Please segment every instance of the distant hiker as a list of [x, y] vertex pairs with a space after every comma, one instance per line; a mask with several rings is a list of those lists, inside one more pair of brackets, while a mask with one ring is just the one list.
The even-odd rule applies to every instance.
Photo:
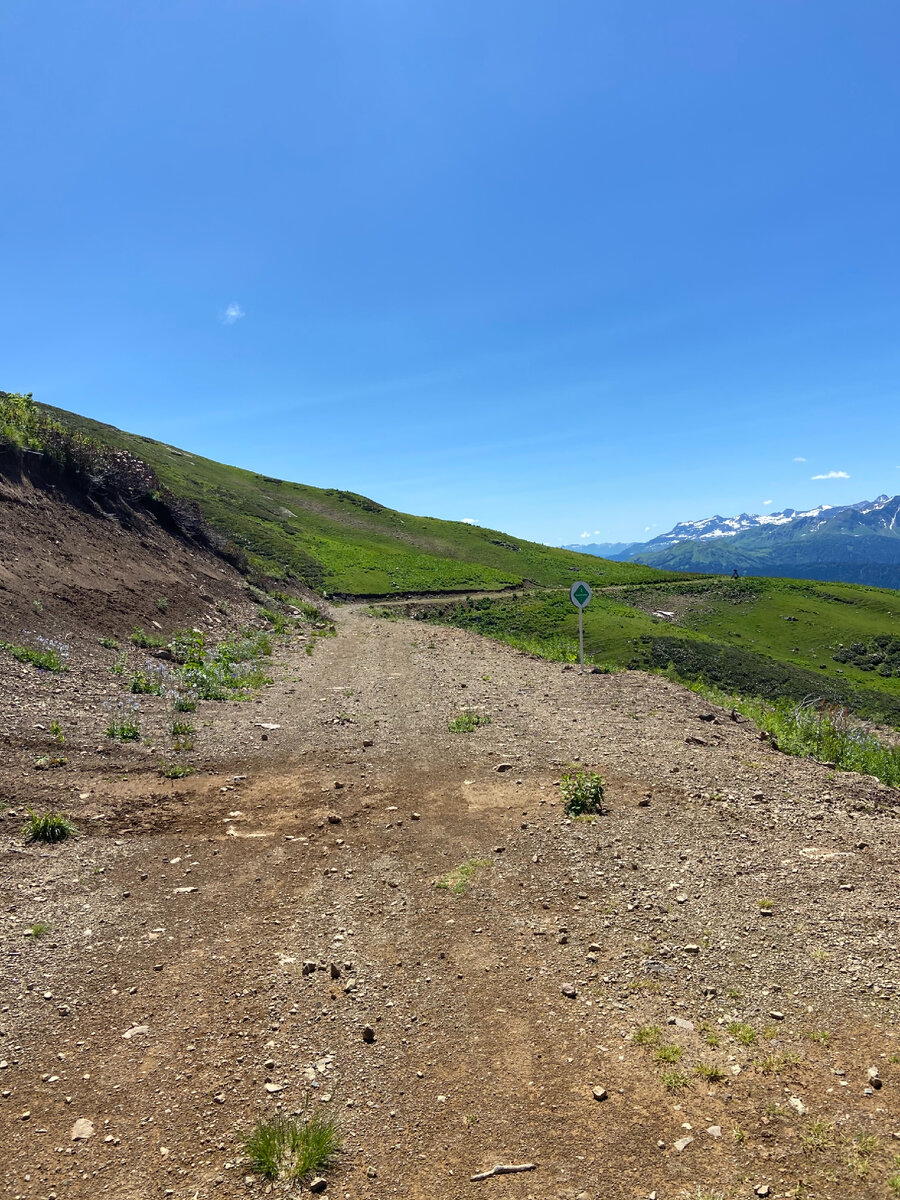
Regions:
[[740, 576], [738, 571], [736, 567], [733, 571], [732, 578], [737, 581], [740, 577]]

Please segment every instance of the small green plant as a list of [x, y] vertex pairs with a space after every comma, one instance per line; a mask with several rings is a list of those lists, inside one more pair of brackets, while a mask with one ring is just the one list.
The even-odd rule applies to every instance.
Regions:
[[480, 869], [492, 866], [492, 861], [488, 859], [480, 859], [472, 858], [459, 865], [443, 876], [434, 880], [434, 887], [447, 890], [456, 895], [464, 893], [472, 880]]
[[124, 742], [133, 741], [138, 741], [140, 738], [140, 731], [138, 725], [132, 720], [123, 717], [123, 719], [111, 721], [108, 725], [105, 732], [107, 737], [113, 739]]
[[900, 1173], [896, 1173], [887, 1178], [887, 1184], [888, 1186], [894, 1194], [900, 1196]]
[[33, 601], [33, 608], [35, 612], [39, 614], [43, 612], [43, 604], [38, 598]]
[[42, 939], [50, 932], [52, 927], [50, 923], [38, 921], [24, 931], [24, 936], [29, 937], [36, 941]]
[[182, 713], [192, 713], [196, 711], [197, 705], [196, 700], [190, 697], [181, 695], [175, 698], [173, 702], [173, 707], [174, 711]]
[[130, 685], [130, 690], [133, 694], [156, 695], [161, 695], [163, 690], [163, 681], [160, 677], [160, 673], [152, 670], [137, 670], [133, 673]]
[[663, 1072], [661, 1076], [661, 1081], [665, 1089], [672, 1094], [677, 1094], [687, 1089], [690, 1085], [691, 1081], [689, 1076], [675, 1069], [671, 1069]]
[[179, 753], [192, 751], [195, 747], [195, 740], [193, 736], [182, 736], [174, 740], [173, 745], [174, 752]]
[[165, 778], [172, 780], [186, 777], [195, 773], [196, 768], [182, 763], [174, 762], [160, 765], [160, 774]]
[[765, 898], [759, 900], [758, 903], [760, 910], [769, 911], [774, 908], [774, 902], [770, 899]]
[[661, 1031], [660, 1027], [650, 1025], [639, 1027], [634, 1036], [635, 1043], [639, 1045], [655, 1046], [659, 1043], [661, 1036]]
[[479, 727], [491, 723], [491, 717], [486, 714], [478, 713], [473, 710], [467, 710], [448, 723], [448, 731], [455, 733], [468, 733], [473, 732]]
[[155, 603], [157, 610], [161, 613], [166, 613], [170, 604], [166, 596], [161, 596], [156, 599]]
[[112, 674], [119, 676], [123, 676], [125, 672], [127, 664], [127, 653], [123, 650], [119, 655], [116, 661], [111, 667], [107, 668]]
[[831, 1032], [826, 1030], [811, 1030], [806, 1033], [806, 1037], [811, 1041], [816, 1042], [827, 1048], [830, 1044], [832, 1037]]
[[53, 642], [49, 639], [38, 637], [39, 647], [24, 646], [0, 641], [0, 650], [4, 650], [17, 660], [34, 666], [39, 670], [54, 673], [62, 673], [68, 669], [64, 662], [68, 647], [63, 643]]
[[191, 723], [183, 721], [173, 721], [171, 728], [172, 735], [175, 736], [193, 735], [195, 731], [194, 727]]
[[150, 649], [159, 649], [164, 648], [167, 644], [167, 639], [160, 635], [146, 633], [141, 627], [136, 626], [131, 636], [131, 640], [134, 645], [139, 648]]
[[34, 764], [36, 770], [58, 769], [67, 766], [68, 759], [64, 756], [56, 756], [44, 755], [36, 758]]
[[602, 777], [592, 772], [575, 772], [562, 775], [560, 790], [566, 814], [571, 817], [602, 814], [602, 807], [604, 796], [604, 781]]
[[120, 644], [115, 638], [104, 636], [98, 639], [99, 645], [104, 648], [115, 651], [120, 650]]
[[833, 1145], [834, 1135], [834, 1129], [827, 1121], [818, 1119], [813, 1121], [801, 1132], [801, 1141], [805, 1148], [816, 1150], [828, 1149]]
[[272, 1118], [261, 1120], [243, 1138], [243, 1148], [254, 1172], [271, 1181], [300, 1182], [314, 1172], [320, 1172], [333, 1162], [341, 1149], [341, 1139], [336, 1120], [331, 1117], [324, 1117], [317, 1112], [302, 1122], [280, 1114]]
[[724, 1071], [717, 1065], [700, 1062], [694, 1068], [696, 1074], [708, 1082], [713, 1083], [721, 1082], [726, 1077]]
[[23, 832], [26, 842], [34, 842], [55, 843], [63, 841], [72, 836], [78, 836], [78, 831], [65, 815], [51, 812], [40, 814], [29, 808], [28, 813], [28, 819], [24, 827]]
[[679, 1062], [683, 1055], [683, 1050], [680, 1046], [669, 1044], [659, 1045], [654, 1054], [655, 1062], [673, 1064]]
[[746, 1136], [745, 1131], [738, 1127], [734, 1127], [732, 1130], [732, 1137], [736, 1144], [742, 1144]]
[[65, 744], [66, 739], [61, 725], [59, 721], [53, 720], [50, 725], [50, 733], [60, 745]]
[[757, 1036], [756, 1031], [750, 1026], [746, 1024], [738, 1022], [732, 1022], [727, 1025], [727, 1030], [730, 1036], [744, 1046], [749, 1046], [755, 1043]]

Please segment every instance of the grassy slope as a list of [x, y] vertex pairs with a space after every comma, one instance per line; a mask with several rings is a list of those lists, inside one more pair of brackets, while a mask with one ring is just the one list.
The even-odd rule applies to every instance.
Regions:
[[[674, 660], [685, 674], [706, 675], [721, 686], [761, 695], [843, 693], [858, 710], [900, 720], [900, 676], [885, 677], [831, 657], [841, 644], [865, 641], [878, 634], [900, 634], [900, 595], [895, 591], [850, 585], [771, 579], [731, 579], [710, 578], [609, 588], [596, 594], [585, 613], [585, 650], [593, 661], [613, 667], [663, 666]], [[503, 639], [573, 654], [577, 644], [577, 615], [566, 594], [543, 593], [516, 600], [501, 598], [461, 605], [445, 615], [450, 621]], [[677, 622], [652, 617], [654, 609], [678, 612]], [[783, 664], [783, 670], [772, 672], [772, 664]]]
[[460, 523], [403, 514], [351, 493], [285, 482], [224, 465], [62, 410], [44, 406], [53, 417], [103, 442], [130, 451], [152, 465], [163, 484], [175, 494], [197, 503], [210, 523], [245, 552], [255, 568], [277, 578], [295, 577], [328, 594], [383, 595], [395, 592], [435, 592], [476, 589], [491, 591], [528, 581], [544, 585], [567, 585], [581, 577], [594, 584], [639, 581], [660, 577], [656, 570], [633, 564], [620, 564], [513, 538], [505, 534]]

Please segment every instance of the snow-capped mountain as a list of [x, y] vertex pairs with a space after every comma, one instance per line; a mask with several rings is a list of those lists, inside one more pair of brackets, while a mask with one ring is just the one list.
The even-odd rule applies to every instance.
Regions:
[[874, 499], [841, 506], [822, 505], [809, 510], [788, 509], [772, 514], [742, 514], [732, 517], [714, 516], [697, 521], [680, 522], [667, 533], [606, 557], [645, 563], [665, 569], [729, 574], [735, 568], [742, 574], [782, 576], [861, 583], [900, 588], [900, 497], [883, 494]]

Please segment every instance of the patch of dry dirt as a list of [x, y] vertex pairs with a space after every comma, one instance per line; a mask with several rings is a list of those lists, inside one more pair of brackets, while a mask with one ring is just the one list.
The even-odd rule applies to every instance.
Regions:
[[[302, 639], [278, 651], [275, 683], [248, 704], [203, 703], [195, 716], [197, 775], [169, 783], [155, 769], [168, 739], [163, 701], [142, 699], [142, 726], [153, 744], [108, 749], [103, 702], [123, 686], [89, 638], [72, 647], [69, 675], [53, 678], [3, 660], [3, 915], [0, 1077], [4, 1195], [26, 1198], [246, 1197], [264, 1192], [240, 1156], [239, 1134], [261, 1114], [324, 1104], [339, 1115], [347, 1146], [326, 1193], [346, 1198], [561, 1200], [712, 1194], [826, 1197], [886, 1196], [899, 1141], [896, 924], [898, 908], [896, 794], [876, 782], [778, 755], [742, 723], [663, 679], [633, 673], [582, 676], [458, 630], [373, 619], [349, 605], [336, 610], [339, 634], [306, 655]], [[595, 821], [568, 821], [555, 787], [565, 764], [577, 762], [606, 776], [608, 811]], [[26, 804], [69, 811], [84, 836], [53, 848], [24, 846], [20, 833]], [[64, 725], [66, 766], [37, 771], [34, 758], [51, 752], [50, 717]], [[483, 864], [460, 896], [433, 883], [472, 858]], [[469, 706], [493, 718], [473, 734], [450, 734], [447, 722]], [[534, 1162], [534, 1172], [469, 1181], [495, 1162]], [[634, 1035], [655, 1026], [673, 1064]], [[93, 1137], [72, 1141], [77, 1119], [92, 1121]], [[38, 920], [51, 926], [42, 940], [22, 936]], [[703, 1064], [721, 1070], [715, 1083], [696, 1073]]]

